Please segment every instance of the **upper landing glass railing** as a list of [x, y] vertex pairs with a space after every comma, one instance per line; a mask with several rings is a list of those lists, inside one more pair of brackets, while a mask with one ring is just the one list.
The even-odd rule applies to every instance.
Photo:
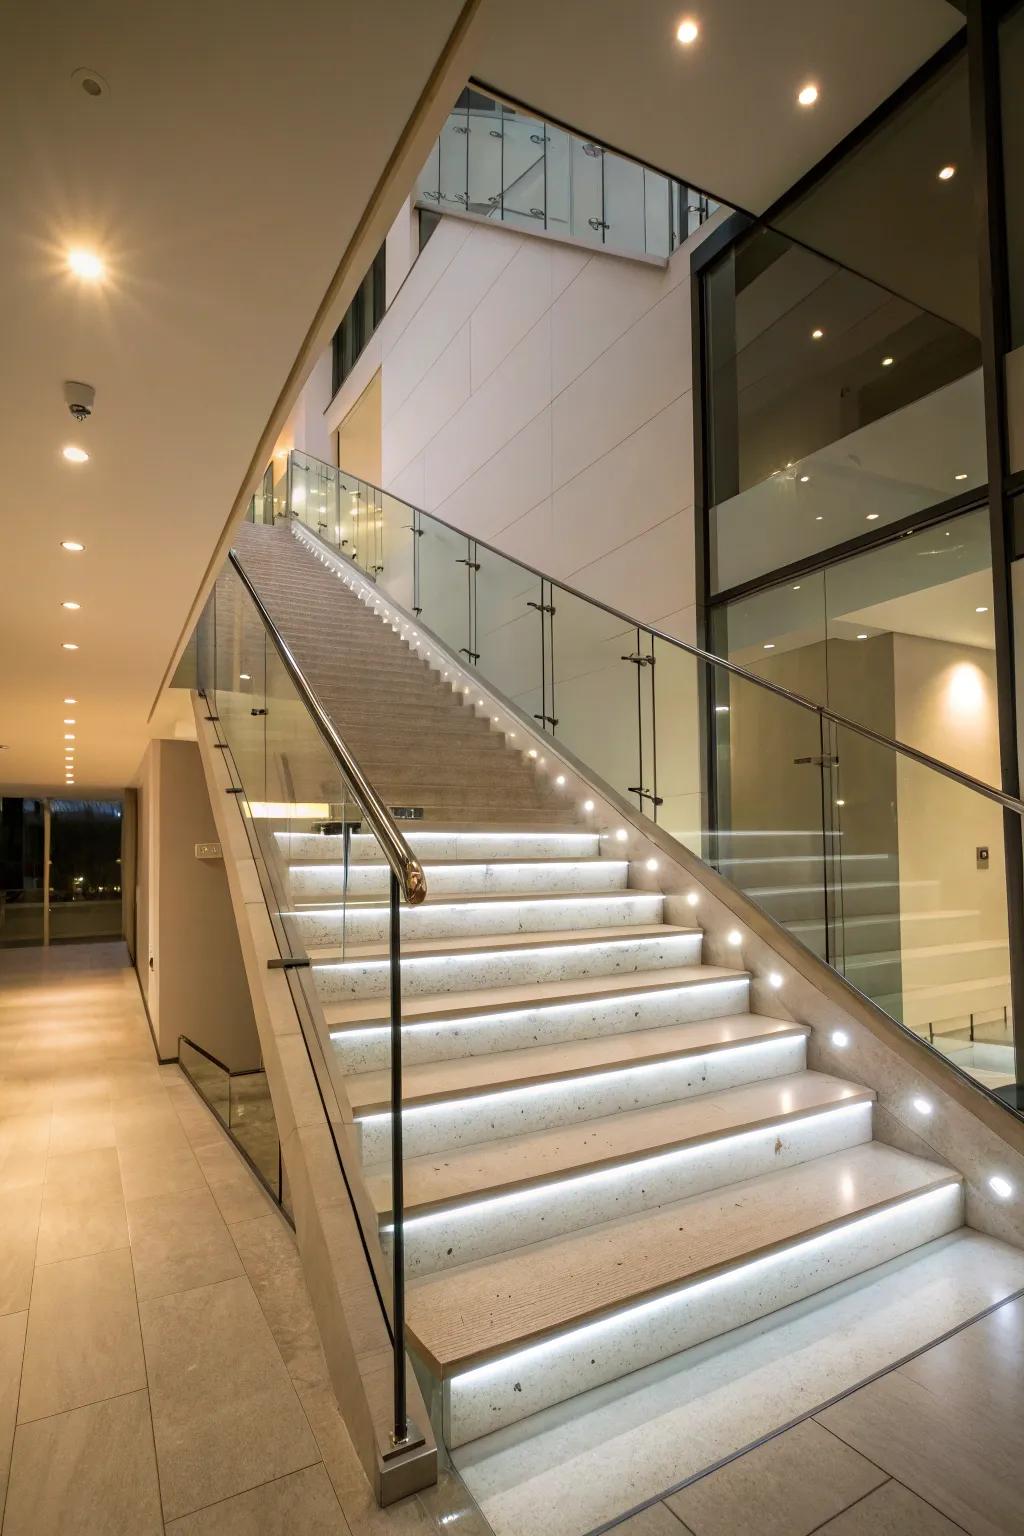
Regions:
[[1006, 891], [1003, 873], [1004, 813], [1018, 835], [1022, 803], [926, 754], [581, 594], [373, 486], [296, 451], [289, 466], [288, 507], [313, 533], [346, 556], [448, 648], [601, 779], [720, 872], [881, 1008], [988, 1089], [1012, 1103], [1018, 1073], [1013, 1044]]
[[666, 259], [719, 205], [705, 196], [640, 163], [535, 116], [513, 109], [472, 86], [464, 90], [443, 129], [418, 180], [415, 197], [419, 206], [446, 213], [460, 213], [606, 248], [625, 255]]

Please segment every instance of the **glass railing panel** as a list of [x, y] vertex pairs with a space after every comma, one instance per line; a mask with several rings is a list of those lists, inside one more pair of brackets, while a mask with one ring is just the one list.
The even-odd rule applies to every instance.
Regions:
[[644, 248], [649, 255], [667, 258], [673, 249], [670, 206], [673, 183], [661, 174], [643, 167]]
[[469, 118], [466, 108], [459, 108], [451, 113], [440, 135], [438, 158], [438, 206], [442, 209], [466, 209], [467, 203]]
[[228, 1126], [232, 1137], [245, 1152], [268, 1186], [277, 1190], [280, 1198], [280, 1146], [276, 1122], [266, 1073], [261, 1070], [231, 1075], [229, 1079]]
[[641, 252], [646, 250], [645, 188], [645, 170], [639, 163], [606, 153], [604, 161], [605, 242], [613, 248]]
[[603, 244], [605, 232], [604, 191], [604, 166], [605, 152], [602, 147], [590, 141], [573, 137], [571, 143], [571, 180], [572, 190], [571, 233], [573, 237], [591, 244]]
[[440, 138], [432, 147], [430, 153], [417, 182], [416, 193], [417, 201], [424, 202], [429, 206], [440, 202]]
[[546, 142], [545, 125], [538, 120], [507, 112], [502, 115], [503, 148], [502, 167], [502, 221], [517, 227], [543, 228], [545, 216], [545, 154]]
[[476, 648], [472, 644], [470, 629], [471, 540], [421, 512], [419, 520], [421, 535], [416, 539], [419, 564], [419, 604], [423, 623], [442, 641], [465, 658]]
[[634, 626], [563, 589], [554, 588], [550, 668], [553, 684], [553, 713], [557, 720], [555, 731], [558, 741], [589, 765], [614, 788], [640, 805], [636, 790], [644, 786], [642, 772], [645, 766], [641, 760], [640, 717], [642, 680], [639, 667], [627, 658], [638, 653], [638, 632]]
[[215, 713], [220, 717], [224, 733], [231, 742], [231, 749], [254, 792], [264, 798], [266, 657], [266, 637], [262, 622], [233, 575], [225, 572], [217, 581], [215, 619]]
[[652, 671], [650, 715], [656, 779], [658, 825], [701, 857], [706, 853], [703, 835], [705, 809], [701, 789], [702, 750], [705, 738], [701, 717], [705, 690], [714, 686], [708, 669], [689, 654], [657, 636], [651, 636], [651, 654], [655, 657]]
[[568, 132], [549, 122], [546, 126], [546, 229], [553, 235], [567, 237], [572, 234], [572, 179], [573, 163], [572, 150], [573, 138]]
[[488, 111], [471, 110], [468, 119], [468, 212], [500, 220], [503, 170], [503, 129], [500, 110]]
[[834, 887], [832, 805], [835, 793], [819, 716], [744, 678], [718, 668], [706, 680], [706, 727], [711, 743], [706, 828], [707, 860], [822, 959], [832, 957], [832, 937], [829, 922]]
[[230, 1082], [230, 1071], [183, 1036], [179, 1041], [179, 1064], [186, 1073], [201, 1096], [225, 1126], [229, 1124]]
[[1001, 807], [975, 791], [891, 749], [838, 726], [833, 729], [836, 765], [836, 852], [841, 880], [837, 921], [843, 929], [843, 970], [848, 980], [893, 1017], [924, 1038], [986, 1086], [996, 1089], [1017, 1079], [1011, 1030], [1008, 930]]
[[417, 537], [415, 515], [411, 507], [399, 499], [383, 492], [379, 500], [379, 513], [381, 522], [382, 564], [379, 580], [402, 606], [411, 612], [418, 606], [415, 589], [415, 560], [414, 543]]
[[477, 667], [489, 681], [526, 714], [538, 718], [545, 713], [543, 653], [547, 628], [541, 580], [517, 562], [478, 546], [476, 552], [478, 568], [475, 575]]

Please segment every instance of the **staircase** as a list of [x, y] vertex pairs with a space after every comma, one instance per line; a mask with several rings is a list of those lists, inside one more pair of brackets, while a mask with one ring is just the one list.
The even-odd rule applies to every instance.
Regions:
[[[704, 961], [702, 928], [667, 921], [663, 894], [630, 886], [631, 867], [611, 842], [583, 826], [572, 805], [466, 693], [456, 694], [428, 640], [409, 623], [381, 620], [286, 530], [244, 529], [240, 558], [361, 766], [390, 804], [423, 810], [405, 834], [427, 873], [427, 902], [402, 911], [407, 1260], [409, 1345], [433, 1386], [446, 1440], [453, 1448], [817, 1293], [955, 1229], [964, 1221], [960, 1175], [872, 1140], [872, 1091], [806, 1068], [807, 1027], [751, 1011], [748, 974]], [[370, 835], [352, 836], [346, 914], [335, 907], [342, 878], [342, 837], [312, 828], [278, 833], [280, 851], [340, 1072], [355, 1116], [367, 1189], [387, 1247], [392, 1223], [389, 1153], [387, 870]]]

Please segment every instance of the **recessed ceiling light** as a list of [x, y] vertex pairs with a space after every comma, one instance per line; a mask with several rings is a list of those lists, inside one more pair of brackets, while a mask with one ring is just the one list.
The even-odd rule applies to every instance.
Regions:
[[817, 521], [822, 521], [824, 516], [820, 514], [815, 517], [816, 522]]
[[615, 837], [616, 841], [625, 842], [628, 835], [625, 829], [620, 828], [616, 830]]
[[866, 640], [868, 637], [867, 633], [858, 633], [856, 637], [858, 641]]
[[72, 725], [76, 724], [76, 717], [65, 717], [62, 722], [66, 725]]
[[823, 328], [817, 327], [811, 331], [811, 338], [817, 340], [822, 339], [824, 335]]
[[88, 453], [81, 448], [75, 445], [66, 445], [62, 450], [63, 457], [69, 462], [79, 464], [88, 461], [89, 457]]
[[810, 476], [806, 474], [799, 476], [800, 483], [809, 483]]
[[831, 1039], [834, 1046], [843, 1049], [849, 1044], [849, 1037], [846, 1031], [839, 1029], [832, 1031]]
[[945, 165], [938, 173], [938, 178], [942, 181], [949, 181], [956, 175], [956, 167], [953, 165]]
[[81, 606], [77, 601], [69, 600], [64, 600], [61, 605], [64, 609], [75, 611], [79, 610]]
[[715, 713], [728, 713], [730, 708], [728, 705], [720, 705], [715, 705]]
[[738, 929], [732, 929], [727, 935], [727, 939], [729, 944], [734, 947], [739, 946], [742, 941], [742, 934]]
[[583, 803], [583, 810], [588, 813], [593, 811], [595, 807], [595, 804], [593, 800], [588, 800]]
[[866, 515], [866, 520], [871, 521], [878, 520], [879, 516], [878, 512], [873, 512]]
[[73, 651], [79, 649], [78, 644], [73, 642], [62, 642], [62, 648], [66, 650]]
[[967, 476], [966, 472], [958, 472], [960, 473], [955, 473], [953, 477], [955, 481], [961, 481], [966, 480]]
[[74, 733], [65, 733], [63, 738], [66, 742], [69, 741], [73, 741], [76, 739]]
[[85, 547], [82, 543], [72, 540], [66, 540], [61, 542], [61, 547], [68, 552], [83, 552]]
[[798, 93], [797, 99], [800, 105], [806, 107], [814, 105], [818, 99], [819, 91], [817, 86], [812, 83], [807, 83]]
[[989, 611], [988, 606], [984, 605], [976, 607], [975, 612], [978, 614], [984, 614]]
[[646, 869], [651, 872], [655, 872], [659, 867], [657, 859], [652, 857], [646, 860]]
[[699, 34], [699, 28], [697, 22], [691, 18], [686, 18], [679, 24], [676, 34], [677, 41], [683, 45], [688, 46], [695, 42]]
[[88, 281], [98, 281], [104, 276], [105, 266], [98, 254], [93, 251], [83, 248], [76, 248], [68, 251], [67, 264], [73, 274]]
[[792, 589], [794, 591], [799, 591], [801, 588], [801, 584], [795, 584]]
[[881, 361], [881, 366], [886, 367], [892, 366], [894, 362], [894, 356], [885, 356]]
[[73, 705], [78, 702], [76, 698], [72, 697], [65, 697], [62, 702], [66, 705]]
[[770, 650], [775, 648], [775, 642], [767, 642], [763, 644], [763, 649]]

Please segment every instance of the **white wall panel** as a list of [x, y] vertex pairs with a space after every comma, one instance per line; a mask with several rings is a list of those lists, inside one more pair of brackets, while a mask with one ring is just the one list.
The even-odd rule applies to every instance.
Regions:
[[[470, 347], [468, 321], [449, 343], [419, 387], [414, 389], [390, 421], [383, 424], [382, 459], [385, 488], [391, 488], [391, 478], [405, 468], [414, 456], [424, 450], [428, 445], [470, 400]], [[386, 380], [388, 369], [386, 359], [383, 371]]]

